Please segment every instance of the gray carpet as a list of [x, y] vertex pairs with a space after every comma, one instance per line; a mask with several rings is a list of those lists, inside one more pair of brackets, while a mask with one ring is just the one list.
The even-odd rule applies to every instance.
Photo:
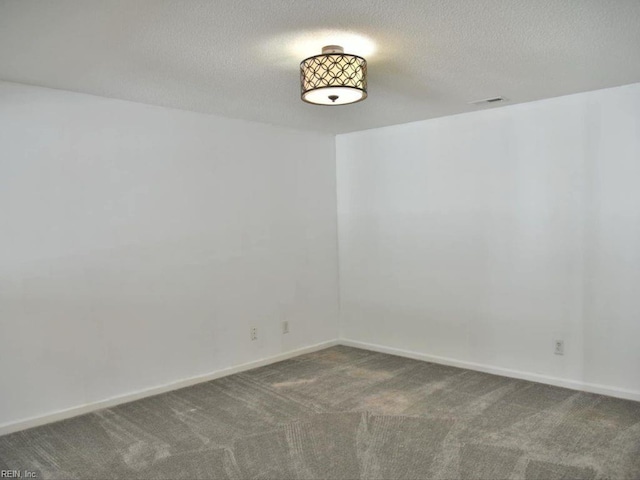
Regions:
[[335, 347], [269, 366], [26, 431], [0, 437], [0, 469], [34, 470], [40, 479], [92, 479], [412, 479], [640, 479], [640, 403], [574, 391], [346, 347]]

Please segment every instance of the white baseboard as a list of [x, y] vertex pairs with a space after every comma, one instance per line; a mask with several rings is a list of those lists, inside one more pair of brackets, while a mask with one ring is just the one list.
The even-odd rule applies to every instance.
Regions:
[[560, 378], [499, 367], [426, 354], [374, 344], [346, 339], [340, 339], [338, 343], [342, 345], [405, 357], [435, 363], [478, 371], [541, 383], [582, 391], [610, 396], [629, 400], [640, 401], [640, 391], [636, 391]]
[[576, 390], [583, 391], [636, 401], [640, 401], [640, 392], [613, 387], [588, 383], [498, 367], [484, 364], [464, 361], [363, 342], [346, 339], [339, 339], [325, 342], [213, 372], [208, 374], [192, 377], [175, 382], [67, 409], [40, 416], [34, 417], [0, 425], [0, 436], [58, 421], [151, 396], [205, 382], [274, 363], [337, 345], [342, 345], [446, 365], [469, 369], [504, 376], [552, 385]]
[[146, 389], [67, 409], [40, 416], [34, 417], [0, 425], [0, 436], [38, 426], [58, 421], [137, 400], [147, 397], [209, 381], [292, 358], [304, 354], [324, 349], [339, 344], [338, 340], [332, 340], [299, 349], [213, 372]]

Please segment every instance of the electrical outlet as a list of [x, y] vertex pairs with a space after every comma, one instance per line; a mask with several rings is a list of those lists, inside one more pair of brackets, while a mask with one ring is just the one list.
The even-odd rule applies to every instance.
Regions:
[[282, 333], [285, 334], [289, 333], [289, 322], [285, 320], [285, 321], [282, 322]]
[[564, 341], [562, 340], [556, 340], [555, 343], [555, 349], [554, 354], [557, 355], [564, 355]]
[[250, 339], [253, 341], [257, 340], [257, 327], [251, 327], [250, 332]]

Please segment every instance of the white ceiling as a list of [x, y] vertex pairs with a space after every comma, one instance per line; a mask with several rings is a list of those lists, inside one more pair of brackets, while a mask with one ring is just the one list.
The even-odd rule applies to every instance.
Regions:
[[[0, 79], [301, 128], [340, 133], [476, 110], [469, 102], [501, 94], [516, 103], [607, 87], [640, 82], [640, 0], [204, 0], [0, 0]], [[322, 107], [305, 104], [299, 98], [299, 61], [318, 52], [326, 43], [343, 43], [349, 53], [366, 54], [369, 62], [369, 98], [360, 104], [336, 107]]]

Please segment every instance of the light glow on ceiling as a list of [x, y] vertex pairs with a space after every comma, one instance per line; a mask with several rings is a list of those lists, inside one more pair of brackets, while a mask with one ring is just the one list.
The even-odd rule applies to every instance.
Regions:
[[325, 45], [339, 45], [343, 47], [345, 52], [367, 58], [367, 60], [376, 58], [377, 47], [374, 41], [366, 36], [352, 31], [321, 29], [323, 30], [290, 32], [270, 39], [262, 44], [260, 48], [260, 55], [282, 68], [294, 70], [298, 69], [300, 60], [318, 54]]

